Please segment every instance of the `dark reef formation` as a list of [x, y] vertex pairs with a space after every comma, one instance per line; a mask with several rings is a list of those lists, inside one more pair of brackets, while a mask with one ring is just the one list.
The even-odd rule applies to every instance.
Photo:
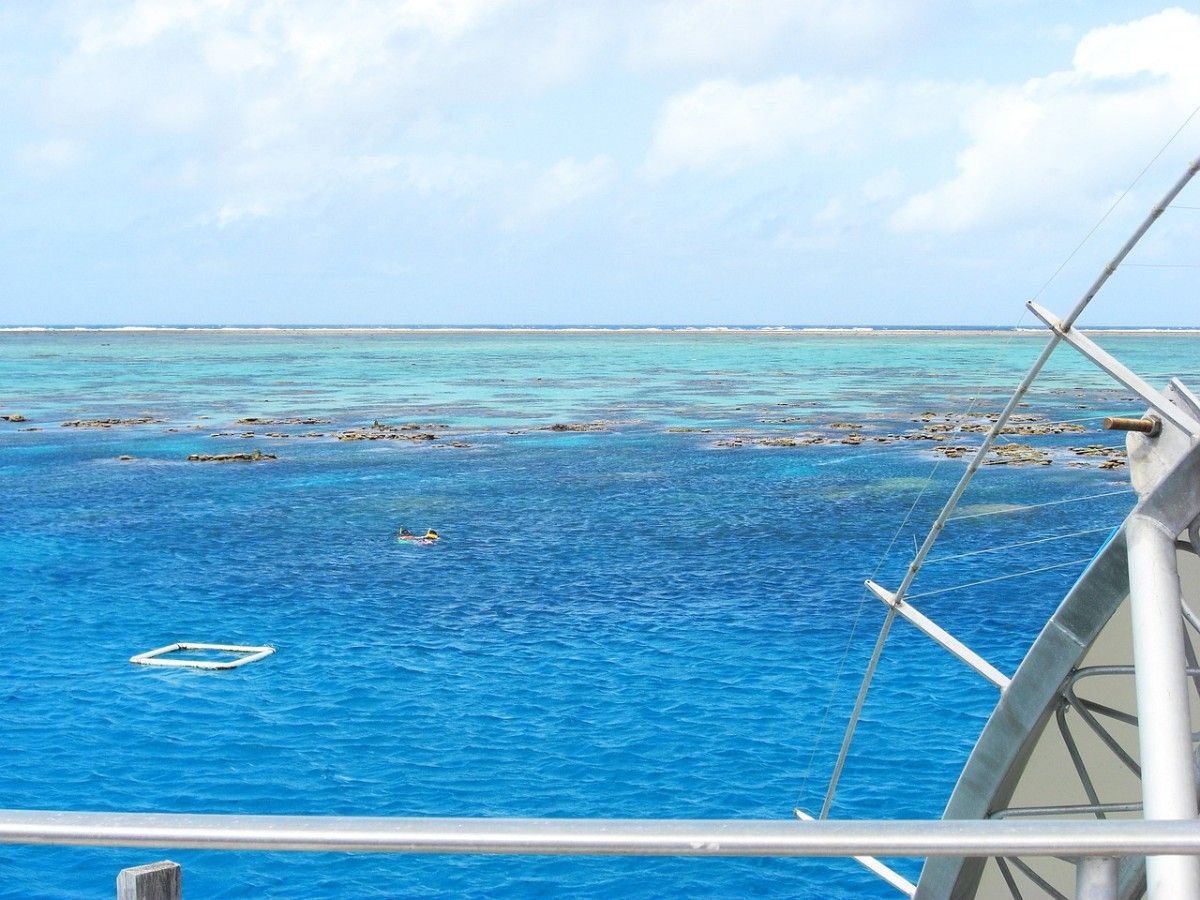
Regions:
[[536, 430], [562, 433], [569, 432], [601, 432], [608, 431], [611, 423], [601, 420], [596, 421], [583, 423], [556, 423], [545, 426], [539, 426]]
[[264, 453], [258, 449], [248, 453], [212, 454], [189, 454], [187, 460], [193, 462], [254, 462], [277, 459], [276, 454]]
[[[790, 414], [757, 418], [756, 425], [675, 425], [663, 427], [664, 433], [709, 435], [703, 446], [720, 450], [753, 448], [787, 450], [815, 447], [871, 447], [906, 442], [928, 443], [930, 452], [943, 459], [964, 460], [974, 455], [978, 446], [965, 437], [985, 434], [999, 418], [995, 413], [936, 411], [890, 414], [859, 411], [841, 420], [815, 410], [809, 415]], [[436, 448], [468, 449], [474, 446], [462, 438], [482, 434], [599, 434], [619, 431], [622, 426], [646, 426], [644, 422], [603, 420], [554, 422], [540, 425], [461, 428], [442, 423], [417, 421], [390, 423], [377, 418], [365, 425], [352, 425], [315, 414], [286, 417], [244, 416], [230, 421], [229, 430], [212, 431], [210, 437], [276, 441], [318, 438], [341, 443], [399, 441]], [[1115, 469], [1126, 465], [1123, 448], [1097, 444], [1067, 448], [1045, 440], [997, 442], [982, 463], [991, 466], [1047, 466], [1065, 462], [1069, 467]], [[1099, 434], [1099, 428], [1074, 421], [1051, 421], [1045, 416], [1019, 411], [1008, 419], [1000, 435], [1034, 439], [1082, 433]], [[165, 424], [165, 420], [145, 413], [139, 416], [82, 418], [60, 423], [65, 428], [99, 429]], [[188, 455], [187, 460], [202, 462], [262, 461], [278, 457], [259, 451]], [[185, 427], [176, 425], [162, 429], [171, 434], [205, 428], [194, 421]], [[21, 413], [0, 414], [0, 422], [22, 423], [28, 420]], [[733, 412], [754, 411], [761, 416], [768, 408], [736, 407]], [[298, 430], [320, 425], [335, 426], [328, 430]], [[781, 403], [783, 407], [817, 404]], [[121, 454], [118, 459], [128, 461], [135, 457]], [[208, 414], [191, 417], [208, 420]], [[19, 431], [38, 431], [34, 426]], [[1115, 398], [1100, 398], [1106, 404]]]
[[78, 428], [109, 428], [123, 426], [133, 426], [153, 424], [162, 424], [165, 420], [146, 415], [138, 417], [124, 419], [116, 418], [70, 420], [61, 423], [61, 427]]

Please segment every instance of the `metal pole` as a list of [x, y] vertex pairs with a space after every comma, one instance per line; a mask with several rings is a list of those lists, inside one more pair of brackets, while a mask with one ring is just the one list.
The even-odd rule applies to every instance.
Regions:
[[1076, 900], [1117, 900], [1118, 880], [1118, 860], [1114, 857], [1088, 857], [1077, 861]]
[[1200, 854], [1200, 831], [1193, 822], [1126, 820], [740, 820], [524, 819], [230, 815], [0, 810], [0, 844], [10, 844], [313, 852], [369, 852], [410, 854], [595, 855], [706, 857], [830, 857], [881, 856], [930, 857], [1052, 856], [1075, 858], [1089, 856]]
[[[866, 697], [885, 644], [896, 615], [896, 607], [903, 602], [913, 581], [962, 495], [1013, 412], [1062, 339], [1059, 333], [1053, 331], [1049, 340], [986, 435], [913, 559], [901, 584], [895, 592], [895, 602], [888, 611], [859, 688], [854, 707], [847, 725], [822, 806], [820, 818], [827, 818]], [[1069, 330], [1099, 291], [1166, 208], [1200, 170], [1199, 156], [1189, 166], [1100, 273], [1061, 323], [1063, 331]]]
[[820, 818], [824, 819], [828, 817], [869, 689], [898, 610], [924, 561], [961, 497], [996, 439], [1032, 383], [1049, 359], [1063, 337], [1053, 332], [1050, 339], [984, 438], [911, 562], [889, 608], [866, 667], [842, 741], [820, 812]]
[[[1175, 537], [1160, 523], [1142, 514], [1134, 514], [1127, 525], [1133, 646], [1144, 813], [1145, 819], [1194, 820], [1197, 816], [1196, 777], [1192, 752], [1189, 702], [1181, 609], [1182, 599], [1177, 567]], [[1195, 857], [1160, 857], [1147, 860], [1147, 895], [1152, 898], [1200, 898], [1200, 864]]]

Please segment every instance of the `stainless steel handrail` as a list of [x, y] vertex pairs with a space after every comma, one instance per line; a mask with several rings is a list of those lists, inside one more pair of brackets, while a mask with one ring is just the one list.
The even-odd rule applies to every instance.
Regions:
[[1195, 821], [829, 820], [694, 820], [364, 817], [231, 815], [0, 810], [0, 844], [31, 844], [275, 851], [562, 855], [839, 857], [860, 856], [1061, 856], [1200, 855], [1200, 829]]

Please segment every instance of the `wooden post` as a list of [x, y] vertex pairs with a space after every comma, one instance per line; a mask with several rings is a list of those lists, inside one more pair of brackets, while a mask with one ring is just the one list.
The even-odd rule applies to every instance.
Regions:
[[117, 900], [182, 900], [182, 877], [180, 865], [169, 860], [125, 869], [117, 875]]

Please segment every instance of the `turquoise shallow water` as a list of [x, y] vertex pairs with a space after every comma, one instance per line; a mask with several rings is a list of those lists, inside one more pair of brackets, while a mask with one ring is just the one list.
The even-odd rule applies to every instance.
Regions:
[[[0, 423], [0, 470], [7, 493], [0, 524], [0, 611], [8, 643], [0, 668], [0, 725], [5, 735], [0, 804], [7, 807], [317, 814], [782, 817], [818, 801], [881, 609], [862, 605], [861, 583], [896, 538], [878, 578], [891, 585], [964, 463], [936, 460], [927, 441], [726, 450], [718, 440], [834, 431], [829, 423], [854, 420], [866, 436], [913, 429], [920, 412], [962, 410], [978, 395], [992, 409], [1040, 348], [1042, 338], [1004, 335], [536, 334], [44, 332], [0, 334], [0, 413], [23, 413], [28, 423]], [[890, 896], [870, 877], [844, 861], [521, 859], [131, 851], [4, 847], [0, 852], [0, 892], [7, 896], [109, 896], [118, 869], [167, 855], [184, 863], [188, 896]], [[937, 816], [995, 697], [993, 690], [925, 640], [902, 628], [890, 644], [835, 808], [838, 816]], [[1012, 670], [1101, 534], [933, 565], [917, 587], [930, 591], [995, 574], [1069, 562], [1037, 575], [927, 598], [921, 608], [1005, 670]], [[1027, 439], [1056, 452], [1051, 467], [985, 469], [963, 512], [1121, 491], [1124, 472], [1068, 467], [1064, 447], [1114, 441], [1095, 430], [1094, 416], [1138, 410], [1085, 364], [1062, 351], [1024, 412], [1080, 420], [1090, 433]], [[947, 531], [945, 556], [1037, 536], [1115, 525], [1131, 503], [1120, 493], [1064, 506], [962, 520]], [[179, 639], [274, 644], [277, 654], [226, 674], [144, 669], [127, 664], [129, 655]], [[1111, 335], [1102, 343], [1153, 381], [1175, 374], [1200, 383], [1197, 337]], [[334, 434], [375, 421], [440, 425], [435, 441], [336, 441]], [[241, 452], [257, 447], [280, 456], [273, 463], [189, 464], [188, 453]], [[146, 415], [162, 421], [107, 429], [61, 428], [66, 419]], [[438, 528], [446, 540], [430, 549], [396, 545], [397, 525]], [[321, 425], [239, 425], [249, 416], [329, 418]], [[596, 433], [550, 432], [539, 425], [606, 420]]]

